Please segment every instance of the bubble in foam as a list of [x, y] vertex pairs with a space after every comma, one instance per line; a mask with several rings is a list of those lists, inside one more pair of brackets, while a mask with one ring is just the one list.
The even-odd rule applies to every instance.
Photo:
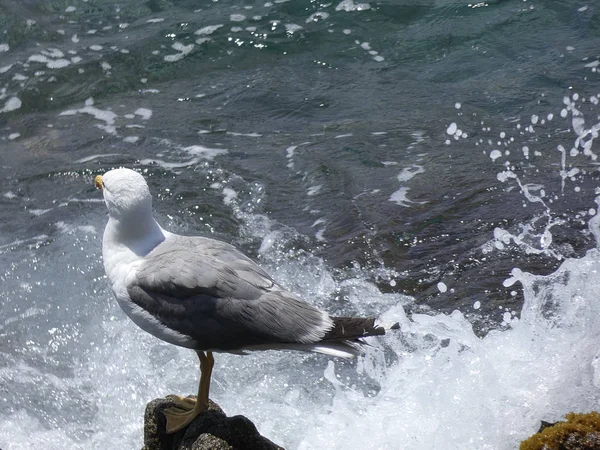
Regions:
[[447, 292], [448, 289], [446, 284], [442, 282], [438, 282], [437, 285], [437, 287], [440, 293], [444, 293]]
[[449, 135], [454, 135], [456, 132], [458, 128], [457, 124], [454, 122], [452, 122], [447, 128], [446, 133]]
[[489, 155], [492, 160], [492, 161], [496, 162], [494, 161], [502, 156], [502, 152], [498, 150], [492, 150]]

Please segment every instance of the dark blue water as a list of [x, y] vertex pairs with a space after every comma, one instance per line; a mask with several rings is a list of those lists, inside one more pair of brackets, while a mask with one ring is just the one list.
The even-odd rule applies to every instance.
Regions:
[[[141, 410], [150, 396], [178, 390], [193, 390], [193, 359], [185, 382], [154, 369], [173, 363], [173, 350], [132, 329], [108, 293], [100, 260], [100, 243], [107, 212], [92, 184], [92, 176], [119, 165], [139, 169], [148, 177], [160, 222], [173, 231], [215, 236], [238, 245], [292, 289], [334, 313], [383, 315], [401, 305], [407, 313], [449, 314], [458, 309], [482, 337], [491, 330], [509, 330], [525, 299], [521, 290], [505, 282], [514, 267], [540, 275], [552, 274], [566, 258], [579, 258], [596, 245], [587, 221], [596, 213], [599, 177], [595, 145], [598, 129], [600, 21], [598, 8], [592, 2], [526, 1], [465, 2], [447, 1], [335, 2], [301, 1], [250, 2], [218, 1], [4, 1], [0, 2], [0, 354], [3, 448], [25, 448], [32, 429], [40, 446], [57, 449], [66, 438], [71, 448], [106, 448], [108, 442], [139, 446]], [[290, 416], [242, 399], [231, 395], [223, 384], [215, 393], [234, 412], [248, 412], [279, 442], [293, 448], [314, 448], [296, 428], [284, 428], [269, 415]], [[315, 396], [293, 401], [290, 412], [328, 409], [331, 387], [327, 382]], [[358, 375], [353, 365], [343, 365], [354, 383], [375, 394], [392, 378]], [[97, 361], [110, 361], [114, 391], [103, 401], [102, 365]], [[307, 364], [315, 378], [322, 377], [327, 360], [310, 357]], [[115, 434], [115, 408], [120, 408], [130, 428]], [[254, 377], [266, 369], [232, 358], [229, 365], [248, 364]], [[154, 357], [138, 361], [137, 339]], [[281, 363], [286, 367], [307, 356], [290, 355]], [[297, 382], [299, 365], [289, 370], [290, 386]], [[233, 378], [227, 381], [244, 387], [248, 380]], [[482, 440], [494, 443], [483, 424]], [[391, 359], [401, 361], [407, 347]], [[306, 390], [316, 389], [307, 376]]]

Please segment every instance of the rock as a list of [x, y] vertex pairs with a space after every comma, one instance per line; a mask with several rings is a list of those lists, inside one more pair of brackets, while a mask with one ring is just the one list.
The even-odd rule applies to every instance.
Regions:
[[142, 450], [276, 450], [285, 450], [266, 438], [260, 435], [255, 426], [249, 419], [243, 416], [227, 417], [221, 408], [215, 403], [210, 401], [208, 411], [200, 415], [187, 427], [171, 435], [165, 433], [166, 420], [162, 412], [167, 407], [175, 406], [172, 400], [161, 398], [154, 400], [147, 404], [144, 420], [144, 446]]
[[558, 422], [554, 424], [541, 421], [543, 422], [539, 432], [522, 442], [520, 446], [520, 450], [596, 450], [600, 449], [600, 413], [596, 412], [592, 412], [587, 414], [580, 414], [570, 413], [566, 415], [566, 421]]

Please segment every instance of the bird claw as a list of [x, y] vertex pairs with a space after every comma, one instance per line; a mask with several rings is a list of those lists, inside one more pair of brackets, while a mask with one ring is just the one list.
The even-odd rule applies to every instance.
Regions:
[[184, 397], [177, 395], [168, 395], [166, 398], [172, 401], [177, 404], [172, 408], [168, 409], [177, 409], [185, 411], [189, 411], [193, 409], [197, 402], [196, 398], [192, 397]]
[[[190, 402], [183, 401], [175, 406], [164, 409], [163, 414], [166, 419], [166, 430], [167, 434], [172, 434], [188, 426], [194, 419], [207, 410], [207, 405], [202, 405], [196, 402], [191, 406]], [[187, 398], [183, 400], [195, 400]]]

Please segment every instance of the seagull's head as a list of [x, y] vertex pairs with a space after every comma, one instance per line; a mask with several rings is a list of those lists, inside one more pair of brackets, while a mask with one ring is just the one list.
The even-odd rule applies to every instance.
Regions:
[[124, 168], [119, 168], [107, 172], [103, 175], [96, 176], [94, 181], [97, 188], [102, 190], [104, 198], [110, 217], [121, 220], [131, 217], [135, 217], [152, 213], [152, 198], [147, 183], [142, 175], [130, 169]]

